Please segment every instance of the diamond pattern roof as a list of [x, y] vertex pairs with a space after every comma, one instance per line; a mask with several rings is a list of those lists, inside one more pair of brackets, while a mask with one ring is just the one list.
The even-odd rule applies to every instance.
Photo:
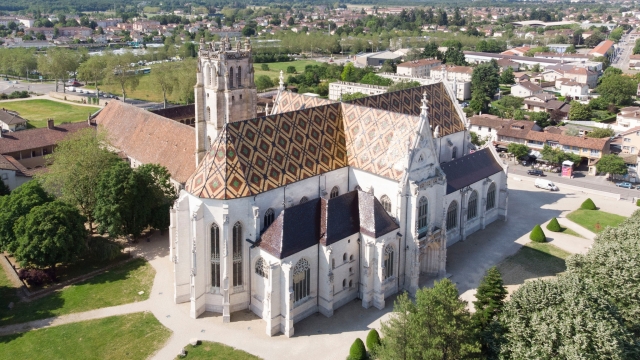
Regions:
[[346, 166], [350, 166], [399, 181], [403, 174], [408, 148], [413, 142], [420, 120], [419, 116], [422, 95], [426, 90], [429, 101], [429, 120], [432, 126], [440, 125], [441, 134], [445, 135], [464, 130], [464, 125], [442, 84], [434, 84], [361, 99], [348, 103], [341, 103], [290, 93], [281, 93], [276, 109], [279, 114], [226, 124], [220, 135], [213, 143], [209, 152], [186, 183], [186, 190], [198, 197], [221, 199], [230, 199], [250, 196]]

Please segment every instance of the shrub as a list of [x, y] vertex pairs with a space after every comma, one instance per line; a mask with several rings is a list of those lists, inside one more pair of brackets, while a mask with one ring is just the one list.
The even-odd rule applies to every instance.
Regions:
[[589, 198], [588, 198], [581, 204], [580, 208], [586, 210], [595, 210], [597, 209], [596, 206], [593, 201]]
[[269, 65], [267, 64], [261, 64], [261, 70], [265, 71], [269, 71]]
[[286, 71], [287, 74], [293, 74], [297, 72], [296, 68], [294, 67], [296, 66], [287, 66]]
[[545, 227], [549, 230], [553, 232], [559, 232], [562, 230], [560, 225], [555, 217], [549, 222], [549, 224]]
[[639, 198], [636, 202], [636, 205], [640, 207], [640, 200]]
[[122, 247], [117, 243], [101, 237], [91, 237], [88, 242], [87, 251], [87, 255], [91, 258], [98, 261], [114, 260], [116, 258], [120, 255], [122, 251]]
[[350, 351], [348, 359], [351, 360], [365, 360], [367, 357], [365, 346], [363, 342], [360, 338], [357, 338], [352, 345], [350, 349]]
[[38, 286], [53, 282], [51, 275], [46, 271], [41, 269], [27, 268], [23, 268], [18, 271], [18, 276], [21, 280], [26, 281], [29, 285], [34, 286]]
[[380, 339], [379, 334], [376, 329], [371, 329], [367, 336], [366, 341], [366, 346], [369, 351], [369, 352], [373, 352], [376, 347], [380, 345]]
[[546, 241], [546, 237], [541, 227], [537, 224], [538, 225], [535, 225], [530, 234], [530, 239], [535, 242], [544, 242]]

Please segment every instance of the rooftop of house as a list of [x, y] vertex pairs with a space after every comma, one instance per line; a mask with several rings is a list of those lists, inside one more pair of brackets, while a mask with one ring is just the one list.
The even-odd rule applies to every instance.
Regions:
[[69, 135], [82, 129], [90, 127], [87, 122], [78, 122], [76, 123], [67, 123], [44, 128], [29, 129], [15, 132], [3, 133], [0, 139], [0, 154], [7, 154], [50, 146], [54, 145]]
[[0, 121], [8, 125], [12, 125], [23, 124], [27, 122], [27, 120], [19, 116], [20, 115], [16, 112], [11, 111], [4, 109], [6, 108], [2, 108], [0, 111]]
[[402, 63], [397, 65], [397, 67], [405, 67], [410, 68], [423, 66], [430, 65], [435, 65], [440, 64], [443, 62], [441, 60], [433, 59], [422, 59], [418, 60], [415, 60]]
[[539, 92], [543, 91], [543, 88], [536, 84], [529, 81], [522, 81], [515, 85], [516, 86], [521, 86], [530, 91], [535, 92]]

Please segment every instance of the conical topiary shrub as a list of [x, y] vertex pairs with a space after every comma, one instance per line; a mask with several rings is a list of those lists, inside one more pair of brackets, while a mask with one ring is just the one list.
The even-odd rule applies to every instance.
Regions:
[[546, 242], [546, 237], [541, 227], [537, 224], [538, 225], [535, 225], [530, 234], [530, 239], [535, 242]]
[[349, 355], [348, 360], [366, 360], [367, 356], [365, 346], [363, 342], [360, 338], [357, 338], [351, 346]]
[[595, 210], [597, 209], [596, 206], [593, 201], [589, 198], [582, 203], [580, 208], [586, 210]]
[[555, 217], [548, 223], [549, 224], [545, 227], [549, 230], [553, 232], [560, 232], [562, 229], [557, 219]]
[[376, 329], [371, 329], [367, 336], [366, 341], [366, 348], [367, 348], [369, 352], [373, 352], [376, 347], [380, 345], [380, 339], [379, 334]]

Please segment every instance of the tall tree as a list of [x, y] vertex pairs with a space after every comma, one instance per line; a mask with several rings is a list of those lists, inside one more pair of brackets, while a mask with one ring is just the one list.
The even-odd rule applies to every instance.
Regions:
[[411, 300], [405, 291], [397, 297], [394, 303], [394, 310], [389, 319], [381, 323], [381, 335], [382, 333], [381, 345], [374, 351], [379, 360], [408, 360], [413, 359], [414, 352], [412, 348], [415, 341], [415, 322], [411, 321], [416, 311], [415, 305]]
[[52, 201], [32, 208], [27, 215], [19, 218], [15, 225], [15, 230], [17, 245], [13, 253], [22, 266], [31, 265], [54, 268], [59, 263], [69, 263], [75, 261], [86, 249], [85, 240], [88, 235], [84, 225], [85, 221], [76, 208], [60, 201]]
[[149, 194], [147, 198], [149, 200], [144, 204], [151, 209], [148, 224], [154, 228], [162, 230], [168, 228], [170, 224], [170, 209], [177, 197], [176, 188], [171, 184], [169, 171], [164, 167], [157, 164], [144, 164], [136, 169], [140, 176], [144, 178], [143, 183], [146, 189]]
[[481, 111], [486, 112], [489, 104], [494, 95], [498, 91], [499, 85], [499, 78], [498, 67], [496, 63], [492, 61], [492, 62], [480, 64], [473, 70], [471, 86], [472, 94], [472, 100], [474, 103], [474, 111]]
[[175, 72], [175, 74], [177, 81], [174, 87], [173, 92], [178, 94], [178, 98], [185, 104], [194, 103], [194, 93], [193, 89], [196, 84], [196, 74], [195, 70], [197, 66], [197, 59], [193, 58], [189, 58], [180, 62]]
[[613, 74], [602, 77], [600, 84], [596, 87], [596, 91], [609, 103], [612, 103], [616, 105], [629, 105], [632, 101], [632, 97], [636, 95], [638, 82], [631, 77], [619, 74]]
[[53, 199], [42, 187], [38, 181], [30, 181], [13, 190], [10, 195], [0, 197], [0, 207], [3, 211], [0, 211], [0, 249], [11, 252], [15, 249], [17, 245], [15, 241], [16, 237], [14, 231], [14, 226], [17, 220], [23, 216], [27, 215], [31, 209], [48, 202], [53, 201]]
[[101, 56], [91, 56], [85, 61], [81, 63], [78, 69], [78, 75], [79, 79], [88, 83], [93, 82], [96, 89], [96, 98], [99, 98], [99, 83], [105, 78], [107, 70], [107, 61], [105, 57]]
[[611, 174], [624, 175], [628, 173], [628, 169], [625, 163], [623, 158], [615, 154], [605, 154], [596, 164], [596, 168], [597, 172], [605, 174]]
[[494, 324], [503, 309], [506, 297], [508, 293], [503, 284], [503, 281], [499, 270], [494, 266], [487, 271], [476, 291], [476, 301], [474, 301], [475, 312], [472, 317], [475, 326], [479, 334], [483, 353], [487, 358], [496, 359], [498, 354], [495, 344], [497, 343], [501, 334], [497, 333], [500, 328]]
[[77, 52], [63, 48], [54, 47], [49, 49], [45, 55], [41, 55], [38, 57], [37, 66], [40, 72], [51, 76], [55, 79], [56, 93], [58, 90], [58, 85], [59, 81], [63, 81], [63, 92], [65, 92], [64, 81], [69, 77], [69, 73], [75, 72], [79, 65], [81, 59], [78, 52]]
[[513, 68], [509, 67], [502, 71], [500, 75], [499, 81], [501, 84], [505, 84], [509, 85], [511, 84], [515, 84], [515, 78]]
[[96, 191], [102, 174], [114, 163], [118, 161], [117, 155], [108, 150], [109, 143], [105, 132], [88, 129], [84, 129], [70, 136], [57, 144], [56, 151], [45, 158], [53, 164], [48, 166], [48, 171], [39, 176], [45, 189], [58, 196], [62, 200], [79, 208], [82, 214], [88, 219], [90, 231], [93, 231], [93, 226], [95, 219], [95, 210], [97, 199]]
[[151, 81], [156, 87], [162, 91], [163, 97], [163, 107], [166, 108], [167, 104], [167, 95], [172, 93], [175, 85], [178, 80], [175, 76], [175, 73], [177, 66], [173, 63], [162, 62], [161, 64], [154, 68], [150, 76]]
[[126, 52], [120, 55], [110, 54], [103, 55], [107, 60], [107, 64], [106, 81], [111, 84], [119, 86], [121, 90], [123, 98], [123, 101], [126, 101], [127, 88], [133, 90], [139, 85], [139, 76], [134, 73], [133, 69], [131, 69], [131, 64], [135, 64], [137, 61], [136, 57], [130, 52]]

